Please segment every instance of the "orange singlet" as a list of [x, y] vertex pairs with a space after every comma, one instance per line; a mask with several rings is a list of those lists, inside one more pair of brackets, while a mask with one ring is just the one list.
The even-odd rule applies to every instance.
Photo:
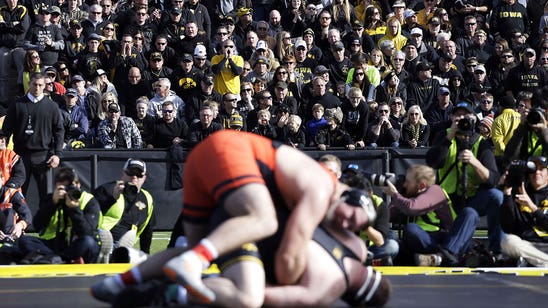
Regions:
[[255, 134], [230, 130], [222, 130], [213, 134], [196, 146], [190, 153], [186, 161], [184, 172], [184, 185], [183, 216], [185, 221], [196, 223], [207, 223], [213, 212], [216, 208], [228, 194], [238, 188], [251, 183], [258, 183], [267, 185], [271, 191], [275, 188], [274, 176], [276, 157], [276, 149], [282, 144]]

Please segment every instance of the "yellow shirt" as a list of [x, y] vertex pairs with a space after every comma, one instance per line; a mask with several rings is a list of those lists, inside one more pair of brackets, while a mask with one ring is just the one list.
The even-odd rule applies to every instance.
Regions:
[[[240, 94], [240, 79], [239, 75], [235, 75], [231, 70], [229, 61], [226, 61], [226, 65], [222, 68], [220, 73], [214, 75], [214, 90], [223, 95], [229, 92], [236, 94]], [[238, 67], [243, 67], [244, 61], [241, 56], [234, 55], [230, 57]], [[224, 59], [224, 55], [215, 55], [210, 62], [212, 66], [220, 63]]]

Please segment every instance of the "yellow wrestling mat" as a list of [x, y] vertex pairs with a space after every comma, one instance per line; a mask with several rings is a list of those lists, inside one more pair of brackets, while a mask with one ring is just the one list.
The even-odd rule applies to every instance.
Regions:
[[[57, 265], [22, 265], [0, 266], [0, 278], [22, 278], [45, 277], [68, 277], [83, 276], [110, 275], [124, 272], [131, 268], [131, 264], [61, 264]], [[483, 273], [491, 273], [506, 274], [520, 276], [548, 276], [548, 268], [466, 268], [444, 267], [417, 267], [413, 266], [405, 267], [400, 266], [386, 267], [374, 267], [385, 275], [390, 276], [423, 275], [477, 275]]]

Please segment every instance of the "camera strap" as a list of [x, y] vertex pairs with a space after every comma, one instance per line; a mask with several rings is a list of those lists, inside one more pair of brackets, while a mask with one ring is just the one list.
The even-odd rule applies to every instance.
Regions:
[[457, 165], [457, 161], [455, 161], [449, 168], [447, 171], [439, 181], [438, 183], [441, 187], [441, 185], [449, 175], [450, 174], [451, 174], [452, 169]]

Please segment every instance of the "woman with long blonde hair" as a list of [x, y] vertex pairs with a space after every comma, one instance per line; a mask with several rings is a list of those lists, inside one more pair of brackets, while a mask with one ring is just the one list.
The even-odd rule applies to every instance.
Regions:
[[424, 147], [428, 146], [428, 142], [430, 134], [430, 127], [427, 122], [424, 118], [421, 108], [417, 105], [412, 105], [409, 109], [405, 118], [402, 124], [401, 134], [400, 141], [400, 147], [408, 147], [413, 148], [420, 147]]
[[335, 0], [324, 9], [327, 10], [331, 13], [332, 17], [332, 26], [338, 28], [342, 32], [351, 32], [351, 22], [357, 18], [354, 7], [350, 4], [348, 0]]

